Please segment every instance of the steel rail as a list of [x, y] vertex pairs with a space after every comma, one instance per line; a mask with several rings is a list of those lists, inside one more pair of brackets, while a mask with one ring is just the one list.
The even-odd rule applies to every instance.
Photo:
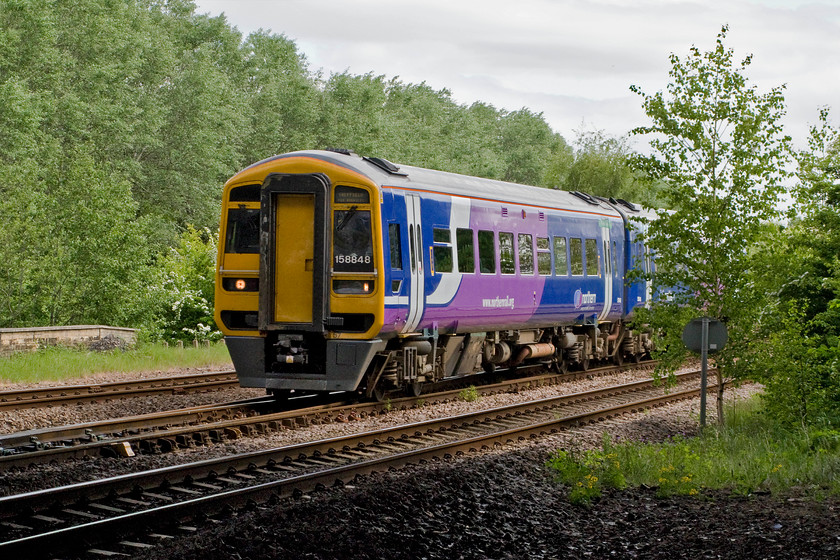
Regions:
[[[125, 492], [138, 488], [151, 488], [170, 478], [173, 473], [183, 477], [199, 478], [213, 472], [245, 469], [259, 461], [264, 462], [272, 461], [280, 463], [304, 454], [323, 453], [349, 446], [366, 445], [382, 439], [399, 439], [405, 433], [427, 432], [455, 425], [472, 423], [490, 416], [515, 415], [525, 410], [585, 402], [614, 395], [632, 393], [654, 386], [654, 380], [644, 380], [615, 386], [545, 398], [452, 416], [365, 432], [339, 436], [313, 442], [307, 442], [266, 450], [261, 450], [182, 465], [177, 465], [135, 473], [10, 496], [0, 497], [0, 520], [12, 513], [25, 509], [37, 510], [39, 504], [71, 503], [83, 496], [89, 499], [97, 499], [113, 493]], [[685, 380], [696, 378], [698, 372], [682, 373], [678, 379]], [[7, 509], [1, 506], [14, 502], [15, 507]]]
[[[671, 402], [697, 396], [701, 390], [695, 387], [665, 395], [660, 394], [589, 411], [560, 415], [552, 413], [520, 426], [504, 427], [502, 420], [511, 418], [522, 419], [523, 406], [540, 412], [553, 409], [546, 399], [438, 420], [429, 421], [372, 432], [237, 456], [235, 466], [229, 463], [224, 471], [230, 478], [240, 468], [246, 469], [242, 476], [249, 477], [248, 472], [277, 476], [278, 472], [254, 466], [257, 457], [264, 461], [270, 456], [281, 466], [288, 463], [305, 448], [307, 457], [329, 459], [349, 452], [347, 443], [355, 438], [360, 446], [376, 444], [391, 452], [385, 456], [371, 457], [354, 463], [323, 468], [329, 461], [325, 460], [317, 472], [301, 474], [230, 490], [218, 488], [218, 492], [152, 508], [53, 530], [0, 543], [0, 551], [8, 554], [47, 550], [60, 543], [88, 543], [101, 541], [103, 534], [113, 536], [133, 532], [139, 526], [150, 529], [175, 522], [213, 514], [254, 501], [265, 501], [272, 497], [286, 497], [297, 493], [346, 482], [357, 476], [386, 468], [495, 447], [572, 427], [597, 421]], [[44, 511], [44, 503], [67, 510], [77, 500], [92, 501], [129, 487], [143, 488], [151, 475], [159, 487], [162, 472], [168, 471], [163, 478], [175, 473], [188, 484], [196, 480], [202, 472], [218, 472], [224, 463], [214, 460], [189, 465], [179, 470], [174, 468], [107, 479], [107, 484], [97, 481], [0, 499], [0, 511]], [[436, 425], [448, 433], [467, 432], [466, 436], [447, 442], [429, 444], [407, 451], [399, 445], [412, 437], [424, 438]], [[486, 422], [503, 428], [474, 436], [469, 430], [482, 416], [490, 418]], [[577, 393], [578, 401], [596, 398], [592, 394]], [[597, 392], [610, 395], [608, 388]]]
[[[93, 455], [118, 456], [129, 445], [133, 454], [166, 452], [231, 439], [317, 423], [327, 423], [416, 407], [421, 400], [426, 404], [452, 401], [459, 398], [461, 390], [454, 389], [415, 397], [404, 397], [381, 403], [343, 401], [280, 412], [271, 412], [270, 405], [261, 405], [258, 414], [231, 414], [230, 419], [210, 417], [203, 412], [214, 407], [198, 407], [198, 411], [176, 411], [172, 418], [163, 413], [133, 418], [30, 431], [0, 437], [0, 470]], [[483, 396], [555, 384], [588, 375], [606, 375], [615, 371], [613, 366], [583, 372], [543, 375], [512, 379], [499, 383], [479, 386], [476, 390]], [[125, 434], [120, 431], [141, 429], [147, 432]], [[75, 443], [61, 440], [74, 439]]]
[[212, 390], [236, 385], [238, 381], [235, 371], [215, 372], [123, 381], [85, 385], [71, 385], [0, 391], [0, 410], [9, 410], [49, 406], [96, 400], [106, 400], [132, 396], [156, 394], [172, 394]]

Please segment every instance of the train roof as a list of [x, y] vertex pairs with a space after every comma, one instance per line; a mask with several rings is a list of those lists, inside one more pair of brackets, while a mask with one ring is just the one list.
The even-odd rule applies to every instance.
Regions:
[[[381, 158], [363, 157], [349, 151], [314, 150], [293, 152], [275, 156], [254, 164], [259, 165], [285, 158], [306, 157], [320, 160], [350, 169], [369, 178], [380, 187], [413, 190], [533, 206], [602, 214], [618, 218], [623, 214], [630, 216], [645, 215], [640, 206], [623, 201], [611, 200], [612, 204], [601, 198], [591, 196], [587, 194], [532, 186], [392, 163]], [[615, 209], [621, 207], [621, 212]]]

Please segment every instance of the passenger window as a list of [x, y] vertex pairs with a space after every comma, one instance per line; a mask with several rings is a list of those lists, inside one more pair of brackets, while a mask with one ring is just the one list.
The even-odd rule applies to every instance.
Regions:
[[452, 248], [449, 246], [434, 246], [434, 255], [435, 273], [451, 273], [453, 268], [452, 261]]
[[458, 259], [458, 271], [462, 273], [473, 273], [475, 270], [473, 232], [471, 229], [459, 229], [456, 230], [457, 253]]
[[538, 262], [537, 260], [538, 272], [541, 275], [551, 275], [551, 257], [549, 239], [539, 237], [537, 238]]
[[567, 244], [565, 237], [554, 237], [554, 244], [555, 266], [555, 275], [560, 276], [568, 276]]
[[533, 256], [533, 250], [532, 235], [528, 234], [518, 234], [518, 246], [519, 258], [520, 274], [528, 274], [532, 275], [534, 271]]
[[480, 272], [484, 274], [494, 274], [496, 271], [496, 255], [494, 245], [494, 233], [491, 231], [478, 231], [478, 240], [479, 258]]
[[599, 276], [599, 260], [597, 242], [595, 239], [586, 239], [585, 243], [586, 247], [586, 272], [587, 276]]
[[389, 232], [390, 254], [391, 268], [395, 270], [402, 270], [401, 243], [400, 228], [399, 224], [389, 224]]
[[[436, 244], [433, 248], [434, 262], [434, 269], [436, 273], [451, 273], [453, 269], [452, 248], [450, 244], [451, 238], [451, 232], [447, 229], [441, 229], [435, 228], [433, 231], [433, 239]], [[437, 245], [437, 243], [446, 243], [446, 246]]]
[[571, 274], [574, 276], [582, 276], [584, 271], [583, 264], [583, 246], [581, 238], [571, 238], [569, 239]]
[[500, 232], [499, 237], [500, 269], [502, 274], [515, 274], [515, 264], [513, 242], [514, 237], [512, 233]]

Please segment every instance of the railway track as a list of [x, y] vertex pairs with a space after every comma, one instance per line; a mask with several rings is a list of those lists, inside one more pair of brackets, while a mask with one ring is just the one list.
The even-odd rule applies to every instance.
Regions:
[[209, 391], [238, 386], [236, 371], [228, 371], [204, 373], [86, 385], [73, 385], [6, 391], [0, 391], [0, 411], [8, 411], [27, 408], [46, 407], [141, 396]]
[[[397, 398], [380, 403], [359, 402], [354, 399], [348, 400], [339, 395], [313, 406], [279, 410], [270, 399], [260, 398], [220, 405], [211, 405], [62, 427], [40, 429], [0, 436], [0, 472], [13, 467], [25, 467], [36, 464], [60, 461], [87, 456], [101, 456], [110, 457], [160, 453], [230, 440], [309, 425], [351, 420], [395, 410], [417, 407], [420, 402], [427, 405], [459, 399], [462, 388], [457, 388], [413, 397]], [[570, 381], [589, 376], [604, 376], [626, 369], [612, 366], [586, 371], [521, 377], [476, 387], [477, 393], [484, 396], [506, 392], [513, 392]], [[311, 398], [286, 402], [287, 407], [308, 403]], [[653, 367], [654, 362], [648, 362], [645, 367]]]
[[679, 376], [679, 385], [668, 392], [648, 381], [560, 396], [450, 417], [193, 463], [0, 498], [0, 552], [4, 557], [35, 556], [69, 546], [82, 550], [105, 544], [111, 553], [153, 546], [158, 539], [175, 536], [178, 531], [247, 504], [275, 500], [326, 487], [344, 484], [362, 474], [431, 460], [444, 459], [467, 452], [488, 449], [676, 401], [699, 396], [695, 372]]

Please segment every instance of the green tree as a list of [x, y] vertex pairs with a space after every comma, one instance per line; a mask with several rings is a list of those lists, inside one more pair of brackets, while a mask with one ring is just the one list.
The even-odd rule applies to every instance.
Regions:
[[573, 161], [569, 165], [564, 183], [564, 189], [572, 191], [580, 191], [599, 196], [625, 199], [651, 207], [658, 207], [662, 204], [657, 200], [656, 191], [651, 182], [640, 178], [640, 174], [631, 167], [629, 161], [634, 154], [626, 137], [611, 137], [601, 130], [581, 130], [577, 131]]
[[500, 179], [524, 184], [540, 186], [545, 186], [542, 182], [545, 175], [546, 162], [550, 160], [552, 141], [556, 137], [541, 115], [524, 108], [517, 111], [504, 114], [500, 121], [500, 137], [498, 147], [502, 160], [502, 174]]
[[[703, 53], [694, 46], [686, 59], [672, 54], [667, 93], [646, 94], [634, 85], [631, 90], [643, 97], [644, 110], [653, 123], [633, 130], [633, 134], [651, 135], [651, 155], [638, 157], [634, 163], [639, 170], [665, 185], [661, 195], [669, 208], [647, 224], [646, 242], [656, 255], [657, 268], [653, 280], [656, 291], [675, 289], [671, 301], [662, 298], [653, 310], [653, 322], [688, 309], [699, 315], [706, 315], [727, 321], [731, 340], [725, 350], [716, 355], [718, 378], [718, 419], [722, 420], [723, 379], [739, 377], [748, 368], [739, 360], [746, 352], [764, 295], [752, 288], [749, 272], [753, 245], [762, 233], [762, 224], [779, 216], [778, 205], [788, 173], [784, 169], [790, 158], [790, 139], [782, 133], [781, 119], [785, 111], [782, 85], [762, 94], [744, 76], [752, 59], [748, 56], [737, 66], [733, 51], [723, 45], [728, 29], [725, 25], [718, 35], [715, 49]], [[681, 329], [670, 329], [666, 345], [679, 356]]]
[[319, 125], [319, 93], [316, 80], [309, 71], [306, 59], [298, 50], [294, 42], [283, 36], [259, 31], [249, 35], [242, 48], [244, 61], [245, 81], [249, 107], [250, 133], [243, 137], [244, 146], [243, 151], [245, 162], [253, 162], [278, 153], [318, 147]]
[[762, 257], [757, 273], [764, 289], [774, 295], [762, 318], [767, 341], [756, 344], [755, 353], [763, 367], [756, 368], [754, 378], [764, 383], [768, 410], [780, 421], [791, 424], [808, 424], [840, 423], [840, 314], [840, 131], [830, 125], [828, 108], [820, 112], [820, 123], [811, 129], [808, 149], [798, 152], [798, 183], [795, 190], [796, 204], [792, 207], [789, 226], [764, 237], [768, 249], [758, 254]]
[[454, 113], [464, 110], [458, 107], [452, 99], [449, 90], [436, 91], [426, 84], [405, 84], [395, 78], [387, 84], [387, 100], [384, 108], [389, 130], [394, 131], [395, 135], [388, 147], [388, 158], [418, 166], [455, 172], [460, 171], [457, 155], [453, 153], [453, 138], [455, 130]]
[[350, 149], [362, 155], [376, 155], [387, 158], [387, 148], [394, 140], [386, 119], [384, 109], [387, 99], [386, 82], [383, 75], [376, 76], [370, 73], [358, 77], [345, 72], [331, 75], [325, 85], [320, 111], [321, 119], [319, 124], [321, 145], [327, 147], [337, 147]]

